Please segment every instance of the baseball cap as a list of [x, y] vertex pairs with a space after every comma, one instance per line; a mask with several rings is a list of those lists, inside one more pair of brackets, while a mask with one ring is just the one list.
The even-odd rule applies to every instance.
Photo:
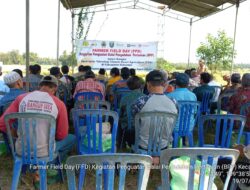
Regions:
[[165, 78], [162, 72], [158, 70], [154, 70], [150, 72], [149, 72], [146, 77], [146, 82], [166, 82], [165, 79]]
[[20, 78], [21, 80], [21, 76], [17, 73], [18, 72], [12, 71], [11, 72], [7, 74], [4, 76], [4, 80], [5, 84], [8, 84], [6, 85], [11, 84], [12, 84], [19, 80]]
[[56, 77], [52, 75], [47, 75], [49, 76], [45, 76], [41, 79], [40, 84], [43, 82], [49, 82], [55, 84], [57, 87], [58, 85], [58, 81]]
[[186, 85], [190, 84], [189, 83], [189, 76], [187, 74], [183, 73], [179, 73], [178, 75], [177, 73], [176, 80], [176, 84], [181, 86]]

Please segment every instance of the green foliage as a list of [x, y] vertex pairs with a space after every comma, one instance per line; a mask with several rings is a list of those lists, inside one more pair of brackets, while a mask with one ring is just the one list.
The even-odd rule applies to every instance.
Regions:
[[[19, 65], [24, 65], [26, 62], [26, 54], [20, 54], [18, 50], [13, 50], [11, 51], [6, 53], [0, 52], [0, 62], [2, 62], [6, 65], [14, 65], [12, 64]], [[56, 59], [49, 58], [43, 57], [39, 57], [39, 55], [38, 54], [34, 52], [30, 52], [30, 65], [36, 64], [43, 65], [55, 65], [56, 63]]]
[[76, 23], [78, 23], [76, 31], [76, 37], [77, 39], [81, 39], [83, 35], [84, 29], [84, 25], [88, 20], [88, 13], [87, 13], [89, 9], [90, 8], [81, 8], [80, 12], [77, 14], [78, 18], [78, 22]]
[[[220, 68], [227, 69], [229, 68], [232, 60], [233, 44], [233, 39], [227, 36], [225, 32], [226, 31], [218, 31], [217, 36], [212, 36], [210, 33], [206, 38], [206, 43], [202, 42], [200, 46], [197, 50], [197, 56], [202, 59], [204, 59], [211, 70], [216, 70]], [[234, 57], [236, 54], [236, 52], [234, 52]]]
[[174, 67], [170, 64], [171, 63], [167, 61], [162, 58], [158, 58], [157, 61], [157, 69], [165, 70], [166, 71], [170, 71], [174, 70]]
[[65, 51], [62, 53], [64, 54], [59, 57], [59, 61], [60, 61], [62, 65], [66, 65], [71, 66], [72, 64], [73, 61], [73, 65], [76, 66], [77, 64], [76, 56], [74, 52], [73, 56], [72, 54], [67, 54], [67, 52]]

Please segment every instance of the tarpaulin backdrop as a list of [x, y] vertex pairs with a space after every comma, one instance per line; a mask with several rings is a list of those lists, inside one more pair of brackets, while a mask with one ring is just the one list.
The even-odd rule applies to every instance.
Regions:
[[110, 41], [93, 41], [79, 40], [77, 43], [77, 49], [76, 49], [78, 64], [86, 65], [90, 65], [94, 69], [99, 69], [101, 68], [110, 69], [114, 67], [120, 68], [125, 67], [133, 68], [137, 70], [151, 70], [156, 68], [157, 50], [157, 42], [135, 43], [120, 42]]

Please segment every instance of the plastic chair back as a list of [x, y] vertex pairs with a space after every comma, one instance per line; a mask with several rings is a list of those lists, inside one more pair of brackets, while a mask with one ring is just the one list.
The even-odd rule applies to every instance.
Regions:
[[[176, 124], [177, 114], [170, 113], [164, 112], [157, 112], [153, 111], [155, 112], [144, 112], [136, 114], [135, 119], [135, 144], [133, 148], [136, 154], [137, 153], [142, 154], [147, 154], [153, 156], [160, 156], [161, 149], [166, 148], [167, 148], [172, 139], [172, 133], [174, 128]], [[147, 140], [146, 138], [148, 138], [147, 144], [147, 148], [143, 150], [140, 144], [141, 138], [143, 138]], [[145, 128], [144, 126], [145, 124], [149, 126], [149, 128]], [[142, 133], [146, 136], [142, 137]]]
[[214, 88], [214, 92], [213, 96], [211, 100], [211, 102], [217, 102], [220, 94], [221, 92], [221, 86], [210, 86]]
[[[14, 160], [12, 183], [11, 189], [13, 190], [18, 189], [18, 184], [22, 166], [25, 164], [32, 165], [37, 165], [38, 167], [40, 179], [40, 190], [47, 190], [47, 176], [46, 172], [47, 168], [46, 166], [48, 162], [53, 161], [57, 156], [54, 151], [55, 149], [55, 139], [56, 121], [54, 117], [50, 115], [43, 114], [37, 113], [11, 113], [13, 114], [8, 114], [4, 117], [7, 128], [7, 132], [9, 139]], [[39, 126], [43, 128], [48, 127], [48, 156], [40, 157], [39, 153], [39, 149], [41, 145], [40, 143], [38, 147], [38, 138], [40, 134], [37, 134], [37, 130], [38, 126], [36, 125], [42, 120], [47, 121], [48, 125], [49, 126]], [[11, 126], [13, 122], [17, 122], [18, 125], [17, 129], [18, 137], [17, 141], [21, 140], [21, 149], [19, 154], [14, 145], [11, 132]], [[57, 164], [60, 164], [59, 160]]]
[[[230, 114], [224, 115], [219, 115], [213, 114], [215, 115], [204, 115], [200, 117], [198, 126], [199, 128], [198, 132], [199, 136], [199, 146], [202, 147], [210, 146], [218, 148], [229, 148], [231, 145], [231, 141], [233, 133], [237, 132], [237, 139], [236, 143], [239, 144], [243, 131], [246, 121], [246, 117], [241, 115]], [[208, 136], [208, 132], [206, 130], [209, 128], [215, 129], [214, 143], [212, 145], [206, 144], [204, 143], [205, 136]]]
[[[225, 156], [231, 158], [231, 166], [234, 166], [239, 155], [239, 151], [231, 149], [205, 148], [176, 148], [172, 149], [167, 149], [162, 151], [160, 159], [161, 165], [162, 165], [161, 169], [162, 169], [161, 173], [162, 189], [166, 190], [170, 190], [170, 181], [169, 164], [172, 159], [181, 156], [185, 156], [190, 158], [190, 167], [184, 167], [187, 165], [174, 165], [172, 169], [176, 169], [180, 168], [184, 169], [183, 167], [187, 168], [189, 171], [188, 177], [187, 175], [188, 186], [187, 190], [191, 190], [195, 189], [194, 187], [195, 175], [200, 174], [198, 188], [196, 189], [203, 190], [211, 190], [214, 180], [216, 176], [216, 171], [218, 160], [220, 156]], [[223, 190], [227, 190], [229, 182], [230, 176], [232, 175], [233, 167], [231, 167], [227, 173], [227, 177], [224, 185]], [[205, 174], [208, 169], [210, 169], [209, 176], [207, 183], [205, 179], [206, 174]], [[201, 166], [195, 165], [197, 159], [201, 161]], [[210, 165], [209, 163], [213, 163]]]
[[101, 100], [103, 99], [103, 95], [101, 93], [97, 92], [80, 92], [76, 94], [74, 99], [76, 100], [74, 101], [81, 100], [94, 100], [98, 101], [96, 100]]
[[[103, 189], [103, 180], [102, 180], [104, 172], [106, 172], [102, 170], [107, 170], [108, 177], [107, 188], [105, 189], [111, 190], [115, 189], [114, 185], [115, 173], [115, 169], [119, 170], [119, 174], [118, 187], [117, 189], [121, 190], [125, 189], [126, 170], [129, 168], [130, 164], [138, 164], [139, 167], [143, 168], [143, 173], [141, 179], [137, 183], [138, 185], [137, 190], [146, 190], [148, 178], [149, 178], [150, 168], [152, 162], [152, 158], [146, 155], [126, 154], [93, 154], [95, 155], [90, 155], [72, 156], [67, 159], [66, 163], [71, 169], [67, 169], [68, 189], [71, 190], [77, 190], [76, 186], [75, 171], [81, 165], [86, 169], [91, 169], [91, 168], [96, 170], [96, 180], [95, 189], [99, 190]], [[133, 189], [137, 189], [134, 186]], [[86, 181], [85, 179], [82, 180]]]
[[177, 147], [178, 145], [178, 141], [179, 137], [188, 137], [189, 141], [189, 146], [193, 146], [193, 130], [199, 116], [200, 106], [200, 102], [192, 101], [178, 101], [177, 104], [179, 112], [178, 117], [178, 121], [177, 119], [176, 125], [173, 132], [174, 136], [174, 140], [173, 147]]
[[109, 102], [100, 100], [99, 101], [91, 100], [77, 100], [74, 105], [74, 108], [79, 109], [103, 109], [110, 110], [111, 105], [110, 104]]
[[[74, 109], [72, 113], [73, 115], [73, 124], [75, 129], [75, 133], [77, 138], [77, 145], [79, 153], [82, 154], [103, 153], [103, 138], [102, 140], [103, 132], [103, 122], [108, 122], [112, 120], [111, 131], [111, 141], [112, 139], [110, 150], [107, 152], [111, 152], [114, 153], [116, 149], [116, 140], [118, 121], [118, 115], [116, 112], [108, 110], [92, 109], [86, 110], [78, 109]], [[85, 144], [84, 146], [84, 142], [86, 142]]]
[[[5, 121], [7, 128], [7, 132], [12, 152], [13, 156], [16, 157], [22, 157], [22, 160], [24, 164], [37, 164], [39, 159], [40, 159], [37, 154], [38, 150], [37, 143], [37, 136], [40, 134], [37, 134], [37, 124], [39, 120], [46, 120], [49, 124], [51, 126], [41, 126], [44, 127], [49, 127], [49, 133], [48, 152], [48, 156], [44, 159], [51, 162], [54, 158], [55, 136], [56, 122], [54, 117], [50, 115], [37, 113], [12, 113], [10, 114], [5, 115]], [[18, 131], [19, 138], [21, 142], [21, 155], [17, 154], [11, 134], [11, 121], [12, 123], [15, 119], [18, 123], [17, 131]]]
[[232, 93], [224, 93], [220, 95], [217, 103], [217, 114], [221, 114], [221, 112], [222, 110], [227, 112], [228, 114], [228, 110], [225, 109], [225, 107], [228, 103], [231, 96], [235, 94], [236, 93], [230, 92]]
[[205, 92], [203, 95], [200, 110], [201, 108], [200, 113], [203, 114], [209, 114], [210, 112], [210, 104], [214, 94], [210, 92]]
[[120, 102], [122, 98], [123, 97], [127, 95], [128, 95], [128, 93], [132, 90], [130, 90], [127, 88], [118, 88], [114, 93], [114, 111], [115, 111], [119, 112], [119, 108]]

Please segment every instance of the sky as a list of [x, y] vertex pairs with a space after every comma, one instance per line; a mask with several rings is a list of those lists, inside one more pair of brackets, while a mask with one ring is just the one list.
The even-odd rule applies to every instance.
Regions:
[[[157, 25], [161, 16], [157, 14], [144, 10], [124, 9], [119, 10], [103, 12], [95, 14], [87, 40], [104, 40], [130, 42], [149, 42], [158, 40], [158, 29]], [[57, 36], [57, 20], [58, 0], [30, 0], [30, 51], [38, 53], [39, 56], [46, 57], [56, 58]], [[25, 52], [25, 0], [7, 0], [9, 1], [0, 0], [0, 52], [6, 52], [16, 49], [23, 53]], [[205, 42], [205, 39], [208, 33], [216, 35], [218, 30], [225, 30], [229, 37], [233, 37], [236, 7], [232, 7], [215, 15], [201, 20], [193, 24], [191, 51], [191, 62], [197, 62], [196, 50], [199, 46], [201, 42]], [[173, 63], [182, 62], [187, 62], [188, 56], [189, 24], [165, 17], [164, 40], [164, 58]], [[250, 1], [248, 0], [240, 5], [238, 20], [237, 34], [235, 47], [237, 51], [236, 63], [250, 63], [250, 55], [249, 51], [250, 37], [250, 26], [249, 22], [250, 16]], [[60, 40], [60, 55], [64, 50], [71, 52], [71, 13], [61, 5]]]

